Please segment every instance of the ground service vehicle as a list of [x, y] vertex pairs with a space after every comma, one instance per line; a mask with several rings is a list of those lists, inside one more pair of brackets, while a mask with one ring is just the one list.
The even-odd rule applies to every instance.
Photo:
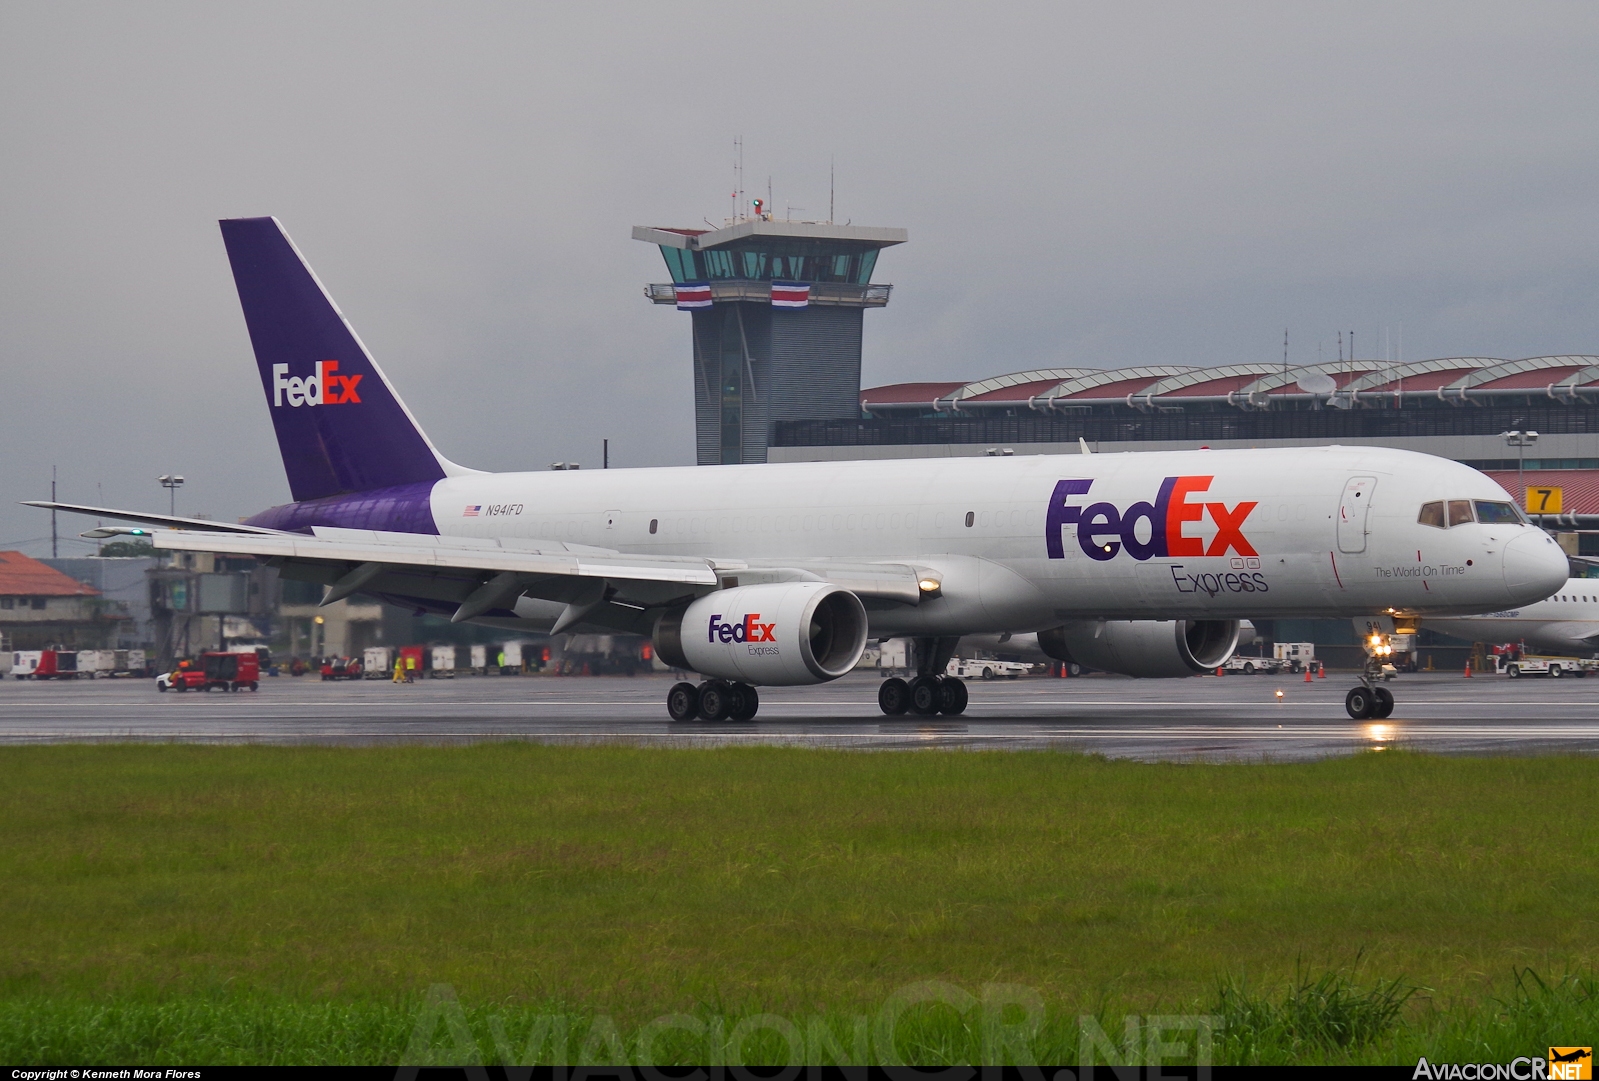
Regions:
[[361, 661], [353, 658], [334, 657], [325, 659], [320, 667], [320, 678], [325, 681], [334, 680], [360, 680], [363, 676], [363, 665]]
[[423, 647], [417, 646], [400, 647], [399, 654], [399, 659], [406, 677], [410, 679], [419, 678], [424, 672], [424, 654]]
[[217, 688], [229, 691], [236, 691], [247, 688], [253, 692], [259, 689], [259, 657], [254, 651], [246, 652], [209, 652], [201, 654], [200, 664], [203, 675], [202, 688], [207, 691]]
[[206, 689], [206, 674], [203, 667], [193, 659], [179, 660], [172, 671], [160, 674], [156, 681], [157, 691], [164, 692], [171, 690], [182, 692]]
[[1516, 652], [1505, 656], [1496, 656], [1500, 671], [1508, 677], [1539, 676], [1558, 678], [1569, 675], [1582, 678], [1599, 666], [1599, 662], [1574, 657], [1541, 655]]
[[366, 647], [363, 652], [362, 667], [364, 679], [378, 679], [391, 678], [393, 669], [393, 650], [389, 647]]
[[[224, 220], [222, 231], [294, 501], [237, 524], [51, 502], [32, 504], [144, 524], [156, 549], [251, 554], [273, 560], [283, 578], [325, 584], [325, 602], [362, 592], [410, 609], [527, 633], [641, 634], [665, 664], [707, 677], [670, 690], [667, 710], [674, 719], [754, 717], [758, 685], [817, 685], [850, 672], [869, 638], [918, 638], [916, 677], [882, 681], [877, 703], [886, 714], [964, 711], [966, 684], [942, 674], [963, 634], [1034, 633], [1052, 658], [1128, 675], [1163, 679], [1216, 670], [1233, 653], [1243, 619], [1354, 618], [1387, 611], [1408, 618], [1474, 613], [1529, 603], [1552, 593], [1568, 575], [1565, 554], [1488, 476], [1448, 459], [1374, 446], [914, 459], [492, 474], [453, 463], [434, 447], [274, 218]], [[1370, 716], [1374, 690], [1365, 681], [1345, 698], [1351, 716]]]
[[1315, 658], [1315, 645], [1310, 642], [1275, 642], [1273, 646], [1273, 655], [1280, 667], [1286, 667], [1290, 672], [1298, 673], [1309, 667], [1313, 672], [1319, 665]]
[[965, 679], [978, 678], [989, 681], [998, 678], [1016, 679], [1031, 672], [1032, 666], [1025, 663], [987, 659], [965, 659], [956, 657], [951, 659], [945, 671], [946, 676]]
[[74, 651], [45, 649], [37, 651], [23, 651], [16, 654], [18, 678], [67, 680], [79, 678], [77, 666], [78, 654]]
[[1277, 658], [1254, 655], [1239, 655], [1235, 654], [1220, 668], [1225, 672], [1251, 675], [1256, 674], [1274, 674], [1282, 670], [1284, 662]]
[[430, 647], [430, 667], [428, 673], [429, 678], [454, 678], [456, 663], [456, 647], [452, 645]]

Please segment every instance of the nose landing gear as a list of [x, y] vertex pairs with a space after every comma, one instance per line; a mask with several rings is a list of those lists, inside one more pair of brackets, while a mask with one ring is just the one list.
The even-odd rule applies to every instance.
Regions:
[[1363, 685], [1349, 691], [1345, 700], [1345, 707], [1350, 717], [1357, 720], [1386, 718], [1391, 715], [1395, 704], [1394, 696], [1386, 687]]

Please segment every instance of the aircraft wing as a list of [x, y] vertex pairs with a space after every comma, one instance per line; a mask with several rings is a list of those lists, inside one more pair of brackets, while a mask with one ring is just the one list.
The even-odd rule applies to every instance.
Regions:
[[880, 604], [919, 602], [916, 568], [903, 564], [862, 564], [807, 561], [815, 566], [756, 566], [747, 561], [685, 556], [627, 554], [609, 549], [551, 541], [470, 538], [317, 527], [311, 536], [293, 533], [248, 534], [191, 530], [155, 530], [150, 541], [158, 549], [247, 554], [267, 559], [285, 578], [329, 585], [324, 605], [358, 592], [453, 613], [452, 620], [513, 617], [520, 597], [544, 601], [555, 633], [580, 623], [632, 633], [649, 633], [657, 610], [688, 602], [736, 576], [742, 584], [793, 580], [832, 581]]
[[[160, 528], [196, 529], [217, 533], [276, 534], [280, 532], [262, 527], [144, 512], [140, 512], [48, 501], [22, 501], [21, 505], [88, 515], [122, 521], [129, 521]], [[99, 537], [130, 533], [127, 529], [92, 530], [84, 536]]]

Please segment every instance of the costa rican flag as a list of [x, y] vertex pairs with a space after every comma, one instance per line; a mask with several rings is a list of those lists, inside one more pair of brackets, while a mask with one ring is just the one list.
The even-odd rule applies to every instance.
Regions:
[[712, 306], [711, 286], [707, 283], [682, 283], [675, 286], [676, 306], [678, 310], [689, 310], [707, 308]]
[[771, 287], [771, 303], [773, 307], [790, 308], [808, 308], [809, 284], [803, 283], [773, 281]]
[[476, 517], [480, 515], [481, 505], [467, 505], [464, 510], [463, 517]]

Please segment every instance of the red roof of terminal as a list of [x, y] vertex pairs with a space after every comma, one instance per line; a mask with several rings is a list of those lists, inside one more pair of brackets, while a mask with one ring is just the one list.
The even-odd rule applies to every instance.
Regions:
[[0, 596], [97, 596], [100, 592], [18, 551], [0, 551]]
[[1168, 396], [1175, 397], [1214, 395], [1222, 395], [1238, 390], [1251, 383], [1258, 381], [1262, 377], [1257, 373], [1224, 377], [1190, 385], [1170, 391]]
[[1397, 384], [1399, 389], [1410, 391], [1434, 390], [1446, 386], [1479, 369], [1475, 367], [1463, 367], [1415, 374], [1388, 381], [1369, 387], [1373, 390], [1395, 389]]
[[894, 384], [867, 389], [860, 392], [863, 406], [870, 402], [886, 403], [917, 403], [926, 402], [930, 407], [932, 402], [966, 385], [965, 381], [921, 382]]
[[[1553, 487], [1562, 488], [1562, 513], [1599, 514], [1599, 470], [1529, 470], [1524, 473], [1527, 488]], [[1518, 474], [1516, 470], [1493, 470], [1484, 472], [1514, 496], [1518, 494]]]
[[1541, 389], [1560, 382], [1583, 369], [1583, 365], [1573, 365], [1559, 368], [1535, 369], [1510, 375], [1497, 379], [1477, 384], [1476, 389], [1492, 388], [1497, 389], [1516, 389], [1520, 388]]
[[1031, 398], [1045, 392], [1061, 383], [1060, 378], [1051, 378], [1017, 384], [965, 398], [965, 402], [980, 401], [1014, 401], [1025, 403]]
[[1109, 398], [1119, 399], [1160, 381], [1160, 377], [1144, 377], [1122, 380], [1099, 385], [1064, 397], [1060, 400]]

